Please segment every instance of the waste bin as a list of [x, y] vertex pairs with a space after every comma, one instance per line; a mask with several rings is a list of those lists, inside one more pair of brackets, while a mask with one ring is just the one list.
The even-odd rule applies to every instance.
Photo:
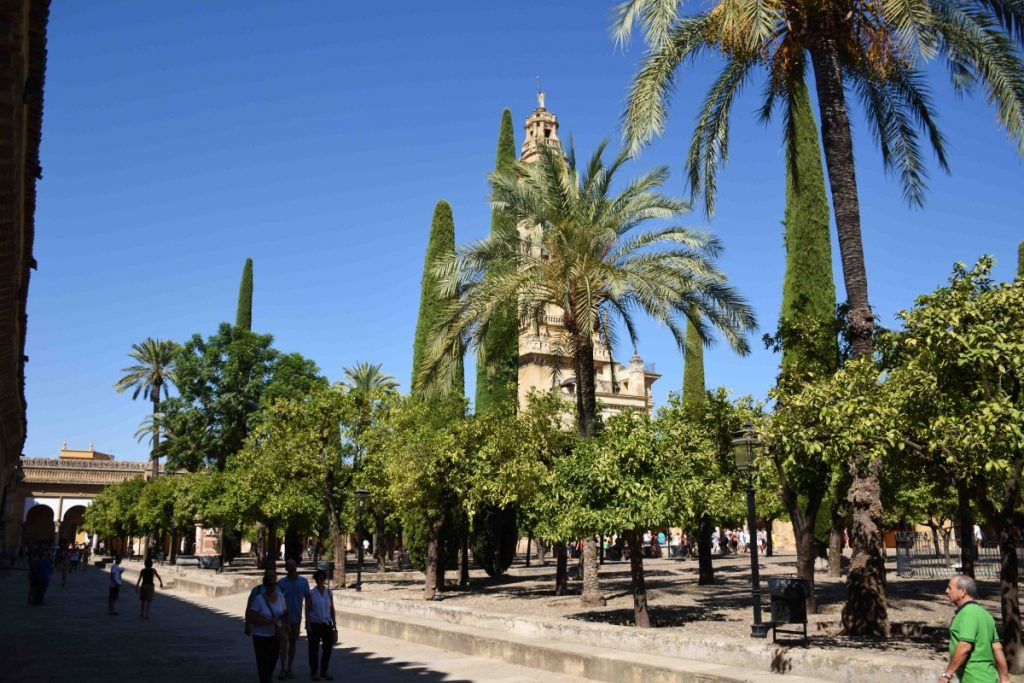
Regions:
[[[776, 638], [778, 625], [795, 624], [801, 624], [803, 639], [807, 640], [807, 622], [806, 599], [809, 595], [810, 586], [808, 580], [794, 577], [771, 577], [767, 578], [770, 598], [771, 619], [773, 628], [773, 640]], [[783, 633], [795, 634], [795, 632], [783, 631]]]

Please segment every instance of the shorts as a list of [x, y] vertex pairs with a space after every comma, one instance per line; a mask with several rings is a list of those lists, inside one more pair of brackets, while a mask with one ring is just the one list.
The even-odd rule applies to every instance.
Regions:
[[108, 598], [111, 600], [117, 600], [119, 596], [119, 592], [120, 586], [118, 585], [112, 585], [109, 589], [109, 593]]
[[151, 601], [155, 594], [155, 586], [151, 584], [140, 586], [139, 597], [141, 601]]

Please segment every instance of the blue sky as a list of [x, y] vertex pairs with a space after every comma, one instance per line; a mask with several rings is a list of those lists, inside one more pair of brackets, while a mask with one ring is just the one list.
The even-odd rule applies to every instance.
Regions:
[[[603, 137], [619, 140], [617, 124], [641, 50], [617, 51], [607, 35], [612, 2], [420, 3], [254, 2], [64, 2], [52, 8], [35, 252], [39, 265], [30, 286], [27, 381], [29, 431], [25, 456], [54, 457], [65, 437], [72, 448], [93, 445], [122, 459], [144, 459], [145, 451], [132, 437], [148, 406], [112, 390], [132, 344], [148, 337], [182, 340], [233, 319], [244, 258], [255, 259], [254, 330], [274, 334], [277, 348], [310, 356], [332, 381], [358, 361], [380, 362], [407, 387], [425, 244], [434, 205], [440, 197], [452, 202], [459, 242], [482, 238], [490, 227], [485, 175], [493, 165], [500, 113], [511, 108], [520, 145], [523, 121], [535, 106], [536, 76], [561, 124], [561, 136], [587, 155]], [[989, 253], [998, 259], [996, 276], [1008, 280], [1014, 272], [1017, 242], [1024, 239], [1024, 173], [1020, 160], [980, 94], [960, 100], [952, 95], [941, 65], [932, 65], [934, 96], [949, 143], [950, 177], [933, 165], [926, 209], [908, 209], [895, 182], [886, 178], [862, 116], [853, 118], [870, 297], [882, 323], [945, 280], [953, 262]], [[781, 218], [785, 199], [779, 125], [754, 122], [760, 84], [754, 83], [735, 107], [730, 160], [719, 180], [718, 210], [711, 221], [695, 212], [687, 223], [715, 230], [727, 248], [720, 265], [756, 309], [761, 326], [750, 357], [739, 358], [720, 345], [706, 355], [708, 383], [763, 397], [775, 378], [778, 359], [756, 341], [777, 322], [784, 265]], [[623, 174], [628, 179], [659, 163], [671, 166], [669, 191], [683, 196], [682, 163], [698, 103], [712, 77], [713, 62], [682, 72], [666, 136], [650, 147]], [[644, 324], [638, 351], [664, 375], [654, 386], [658, 404], [681, 385], [682, 361], [667, 330]]]

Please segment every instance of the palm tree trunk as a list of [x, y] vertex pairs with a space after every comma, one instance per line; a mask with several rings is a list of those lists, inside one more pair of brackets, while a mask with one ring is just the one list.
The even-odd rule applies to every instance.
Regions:
[[[854, 357], [863, 357], [872, 355], [875, 324], [869, 303], [866, 271], [862, 246], [858, 192], [855, 172], [852, 139], [841, 69], [835, 40], [827, 37], [832, 34], [832, 25], [840, 23], [839, 18], [827, 13], [820, 20], [819, 30], [826, 38], [811, 53], [819, 104], [823, 147], [831, 192], [848, 306], [848, 331]], [[884, 545], [882, 535], [882, 506], [880, 497], [879, 466], [861, 455], [851, 458], [850, 469], [853, 479], [848, 495], [853, 515], [853, 557], [847, 583], [848, 595], [843, 614], [844, 629], [848, 635], [888, 636], [889, 630], [885, 589]]]
[[152, 465], [151, 477], [156, 478], [159, 474], [159, 456], [160, 430], [156, 415], [159, 413], [160, 401], [160, 384], [155, 384], [153, 388], [153, 395], [152, 399], [153, 407], [153, 440], [151, 457]]
[[642, 557], [642, 545], [639, 533], [636, 529], [624, 531], [624, 536], [630, 552], [630, 562], [631, 584], [633, 596], [635, 620], [635, 625], [640, 628], [647, 628], [651, 626], [648, 612], [646, 591]]
[[596, 428], [596, 390], [594, 364], [594, 347], [591, 339], [574, 333], [574, 367], [577, 383], [576, 401], [577, 405], [577, 423], [578, 433], [583, 437], [590, 437], [594, 435]]
[[585, 539], [583, 553], [583, 587], [582, 602], [586, 605], [605, 605], [607, 600], [601, 595], [598, 571], [598, 552], [596, 540], [593, 536], [589, 536]]

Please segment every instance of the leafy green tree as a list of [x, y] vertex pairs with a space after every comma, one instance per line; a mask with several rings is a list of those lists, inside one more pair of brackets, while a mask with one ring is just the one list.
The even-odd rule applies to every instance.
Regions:
[[109, 539], [122, 539], [138, 535], [142, 529], [138, 518], [139, 502], [147, 481], [140, 476], [104, 488], [85, 512], [82, 525], [84, 529]]
[[258, 417], [261, 406], [265, 401], [277, 398], [301, 396], [326, 383], [313, 363], [296, 354], [283, 354], [272, 348], [272, 336], [257, 334], [223, 323], [215, 334], [205, 339], [197, 333], [181, 348], [176, 358], [176, 382], [180, 395], [163, 402], [164, 424], [174, 436], [168, 448], [168, 466], [174, 469], [199, 470], [205, 462], [217, 470], [223, 470], [229, 458], [240, 450]]
[[178, 345], [172, 341], [147, 338], [143, 343], [132, 345], [132, 351], [128, 354], [137, 364], [122, 369], [124, 375], [113, 385], [117, 392], [122, 393], [132, 389], [132, 400], [137, 399], [141, 395], [152, 402], [152, 446], [151, 457], [153, 478], [159, 475], [160, 440], [160, 425], [156, 417], [160, 412], [161, 392], [165, 398], [169, 396], [169, 386], [176, 382], [176, 357], [178, 350]]
[[[504, 310], [498, 311], [488, 327], [478, 348], [475, 412], [481, 413], [496, 407], [502, 410], [512, 411], [516, 410], [519, 354], [519, 324], [515, 300], [505, 302]], [[502, 111], [494, 172], [509, 172], [514, 168], [516, 157], [513, 122], [510, 110], [506, 108]], [[513, 235], [517, 225], [503, 212], [496, 208], [492, 210], [491, 235]]]
[[253, 262], [251, 258], [247, 258], [244, 264], [243, 269], [239, 292], [235, 326], [247, 331], [251, 331], [252, 325], [253, 283]]
[[1014, 529], [1021, 500], [1021, 479], [1024, 463], [1024, 329], [1020, 324], [1020, 311], [1024, 309], [1024, 281], [997, 283], [991, 279], [992, 258], [984, 256], [973, 269], [957, 263], [949, 284], [917, 299], [913, 308], [899, 314], [904, 328], [879, 342], [892, 369], [889, 384], [902, 388], [901, 413], [916, 421], [909, 444], [924, 459], [935, 459], [950, 473], [957, 489], [971, 491], [971, 497], [999, 535], [1001, 599], [1004, 646], [1012, 672], [1024, 671], [1024, 659], [1019, 602], [1019, 571]]
[[[922, 65], [935, 56], [945, 60], [957, 93], [982, 85], [1000, 120], [1020, 152], [1024, 152], [1024, 70], [1018, 50], [1024, 42], [1024, 13], [1013, 0], [955, 0], [951, 4], [930, 0], [910, 6], [849, 0], [811, 7], [796, 0], [722, 2], [710, 9], [684, 16], [674, 0], [629, 0], [618, 7], [616, 37], [628, 41], [633, 25], [642, 25], [649, 50], [634, 81], [624, 117], [625, 135], [630, 144], [637, 147], [663, 131], [668, 102], [680, 66], [705, 52], [724, 56], [723, 66], [705, 98], [692, 139], [687, 164], [694, 194], [703, 193], [709, 213], [713, 209], [717, 170], [727, 160], [729, 119], [735, 98], [756, 68], [765, 67], [768, 81], [760, 117], [767, 120], [781, 98], [786, 114], [787, 148], [794, 145], [791, 122], [799, 88], [810, 65], [817, 91], [823, 145], [836, 223], [848, 306], [848, 333], [855, 356], [871, 355], [875, 323], [868, 297], [847, 90], [854, 89], [863, 102], [885, 166], [899, 176], [907, 201], [922, 205], [926, 177], [919, 136], [923, 132], [945, 170], [944, 138], [936, 126]], [[848, 582], [847, 632], [853, 635], [888, 635], [889, 627], [884, 604], [884, 563], [878, 481], [870, 478], [875, 469], [864, 454], [855, 454], [849, 468], [855, 473], [849, 496], [854, 512], [854, 555]]]
[[686, 211], [686, 203], [655, 192], [667, 177], [667, 169], [659, 168], [630, 183], [620, 194], [612, 195], [616, 174], [629, 157], [623, 152], [607, 167], [602, 159], [605, 146], [602, 142], [584, 169], [578, 169], [572, 148], [567, 157], [544, 145], [536, 161], [491, 174], [492, 204], [516, 224], [532, 226], [522, 234], [492, 234], [488, 239], [460, 249], [458, 254], [439, 261], [434, 271], [440, 278], [441, 292], [453, 298], [440, 315], [427, 363], [418, 370], [422, 380], [436, 381], [451, 374], [448, 350], [465, 337], [476, 347], [509, 300], [519, 302], [519, 322], [542, 320], [552, 306], [560, 308], [566, 338], [560, 341], [569, 354], [578, 384], [576, 403], [578, 432], [586, 437], [594, 434], [597, 422], [594, 356], [596, 343], [614, 344], [617, 319], [625, 329], [633, 346], [637, 343], [635, 316], [639, 310], [668, 327], [681, 350], [685, 347], [684, 317], [695, 322], [704, 340], [708, 337], [707, 321], [741, 354], [749, 351], [745, 335], [756, 324], [750, 307], [725, 281], [714, 262], [722, 246], [709, 234], [674, 225], [641, 232], [636, 230], [653, 218], [673, 219]]
[[466, 455], [472, 433], [467, 424], [465, 399], [453, 392], [432, 396], [396, 397], [367, 435], [371, 457], [366, 460], [367, 477], [379, 487], [377, 495], [385, 496], [390, 502], [390, 507], [400, 518], [406, 534], [406, 547], [414, 563], [419, 552], [423, 552], [424, 598], [430, 600], [443, 588], [445, 561], [444, 525], [452, 522], [452, 511], [460, 506], [454, 492], [464, 490], [468, 475]]
[[[433, 333], [446, 306], [458, 299], [458, 291], [445, 291], [434, 268], [437, 263], [452, 259], [455, 252], [455, 230], [451, 207], [445, 200], [440, 200], [435, 207], [426, 254], [421, 286], [421, 299], [414, 346], [412, 378], [411, 385], [413, 394], [423, 393], [424, 387], [425, 367], [428, 357], [428, 348], [433, 342]], [[463, 346], [457, 338], [440, 351], [446, 361], [446, 376], [436, 387], [443, 391], [452, 390], [462, 394], [464, 390]]]

